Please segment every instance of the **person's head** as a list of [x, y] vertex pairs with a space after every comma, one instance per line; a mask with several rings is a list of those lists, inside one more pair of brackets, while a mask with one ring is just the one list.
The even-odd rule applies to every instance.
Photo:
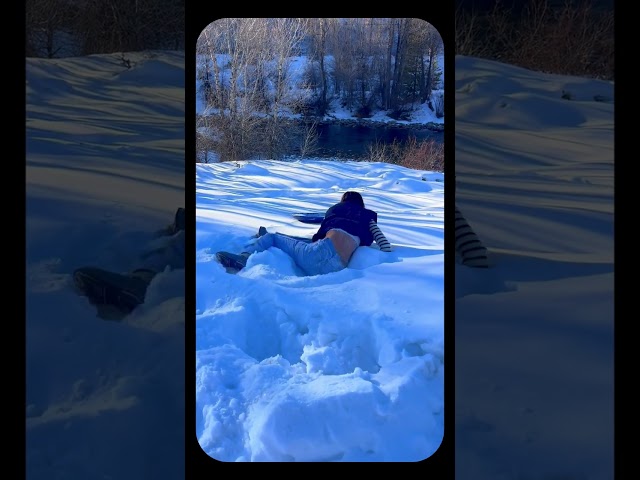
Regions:
[[345, 202], [354, 203], [362, 207], [363, 208], [365, 207], [363, 199], [360, 193], [353, 191], [347, 191], [342, 195], [341, 202]]

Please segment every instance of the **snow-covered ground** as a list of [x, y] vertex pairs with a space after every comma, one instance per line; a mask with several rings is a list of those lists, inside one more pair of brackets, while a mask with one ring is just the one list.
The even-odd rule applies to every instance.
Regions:
[[[490, 250], [492, 268], [479, 271], [456, 265], [455, 355], [456, 479], [609, 480], [613, 477], [613, 83], [578, 78], [544, 75], [489, 61], [461, 57], [456, 60], [456, 202]], [[155, 58], [133, 53], [134, 68], [126, 69], [116, 55], [50, 60], [27, 60], [27, 107], [26, 454], [27, 479], [181, 478], [184, 462], [184, 338], [183, 283], [176, 282], [167, 296], [158, 281], [156, 298], [122, 323], [99, 321], [93, 308], [68, 288], [68, 275], [74, 267], [90, 263], [126, 270], [155, 230], [165, 225], [184, 200], [184, 57], [176, 53], [159, 53]], [[263, 221], [245, 219], [242, 227], [231, 227], [224, 240], [234, 242]], [[402, 262], [375, 263], [364, 257], [363, 277]], [[286, 267], [285, 260], [268, 251], [273, 266]], [[394, 243], [401, 229], [384, 229]], [[272, 368], [277, 378], [286, 368], [277, 361]], [[354, 382], [367, 383], [363, 372], [352, 375]], [[269, 425], [255, 425], [258, 432], [274, 432]], [[407, 242], [402, 251], [409, 252], [418, 242]], [[336, 194], [347, 187], [336, 178]], [[273, 190], [287, 188], [275, 178]], [[157, 277], [171, 284], [172, 273]], [[228, 282], [249, 281], [229, 275]], [[271, 227], [283, 220], [273, 214]], [[336, 198], [327, 192], [322, 204]], [[283, 204], [282, 208], [315, 206]]]
[[26, 461], [27, 479], [104, 479], [181, 478], [184, 468], [184, 270], [161, 272], [151, 284], [145, 305], [119, 323], [98, 319], [95, 308], [70, 288], [70, 273], [77, 267], [92, 265], [123, 273], [136, 266], [141, 252], [153, 241], [154, 233], [170, 223], [177, 207], [184, 206], [184, 54], [177, 52], [149, 52], [127, 55], [133, 65], [128, 70], [116, 54], [52, 60], [27, 58], [26, 131]]
[[[213, 458], [226, 461], [415, 461], [427, 458], [441, 445], [444, 428], [444, 177], [442, 173], [411, 170], [389, 163], [323, 161], [266, 161], [217, 163], [197, 166], [196, 190], [196, 432], [202, 449]], [[270, 231], [311, 238], [318, 226], [300, 223], [291, 216], [296, 212], [325, 211], [348, 190], [360, 191], [368, 208], [378, 212], [378, 224], [393, 246], [393, 252], [383, 252], [375, 246], [358, 248], [346, 269], [333, 274], [305, 277], [286, 253], [274, 248], [250, 257], [246, 268], [232, 276], [215, 260], [215, 252], [222, 250], [239, 253], [261, 224]]]
[[490, 251], [493, 267], [487, 271], [456, 267], [455, 342], [456, 478], [467, 480], [532, 479], [613, 480], [614, 226], [614, 83], [581, 78], [542, 74], [503, 64], [472, 58], [456, 58], [455, 143], [456, 203]]

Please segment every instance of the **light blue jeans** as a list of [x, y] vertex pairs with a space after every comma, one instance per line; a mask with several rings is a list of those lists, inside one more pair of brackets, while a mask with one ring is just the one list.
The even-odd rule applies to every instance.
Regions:
[[330, 273], [340, 271], [346, 267], [343, 262], [330, 239], [327, 238], [311, 243], [304, 242], [288, 236], [275, 233], [267, 233], [261, 237], [254, 243], [255, 251], [264, 251], [271, 247], [275, 247], [283, 251], [291, 257], [299, 268], [307, 275], [311, 276]]
[[171, 236], [164, 236], [153, 241], [152, 244], [155, 248], [142, 254], [138, 267], [152, 270], [156, 272], [163, 272], [168, 265], [172, 269], [185, 269], [185, 231], [181, 230]]

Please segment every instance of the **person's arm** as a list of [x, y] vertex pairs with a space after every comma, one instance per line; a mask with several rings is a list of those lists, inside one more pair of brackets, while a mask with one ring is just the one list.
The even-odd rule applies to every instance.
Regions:
[[378, 226], [372, 219], [369, 224], [371, 234], [372, 234], [375, 242], [380, 248], [381, 251], [387, 252], [391, 252], [391, 245]]
[[455, 248], [462, 260], [462, 264], [469, 267], [480, 268], [489, 268], [489, 263], [488, 258], [487, 249], [476, 234], [460, 211], [455, 205]]

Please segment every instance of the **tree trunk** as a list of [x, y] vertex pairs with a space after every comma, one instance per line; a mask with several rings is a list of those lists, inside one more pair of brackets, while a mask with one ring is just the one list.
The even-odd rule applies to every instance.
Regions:
[[430, 97], [432, 89], [433, 67], [433, 63], [435, 56], [431, 47], [429, 50], [429, 64], [426, 75], [426, 80], [423, 97], [423, 103], [427, 101]]
[[395, 24], [393, 20], [389, 20], [389, 26], [387, 50], [386, 54], [384, 78], [382, 87], [383, 97], [383, 104], [385, 109], [391, 109], [392, 76], [392, 52], [394, 40]]

